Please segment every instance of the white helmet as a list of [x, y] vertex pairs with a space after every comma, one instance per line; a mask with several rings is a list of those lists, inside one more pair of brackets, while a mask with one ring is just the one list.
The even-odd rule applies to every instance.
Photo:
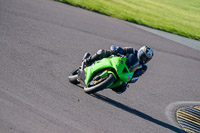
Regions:
[[137, 56], [139, 60], [142, 64], [145, 64], [151, 60], [154, 54], [152, 49], [150, 47], [146, 46], [142, 46], [138, 51]]

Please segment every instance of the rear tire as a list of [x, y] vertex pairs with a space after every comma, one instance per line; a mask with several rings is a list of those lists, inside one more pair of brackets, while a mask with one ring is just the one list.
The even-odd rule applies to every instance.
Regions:
[[91, 86], [85, 87], [84, 88], [84, 92], [88, 93], [89, 94], [94, 93], [98, 91], [102, 90], [106, 88], [112, 83], [113, 83], [115, 79], [113, 75], [114, 74], [109, 74], [107, 78], [101, 82], [96, 85], [89, 87]]
[[79, 81], [77, 80], [78, 76], [78, 70], [80, 69], [77, 69], [73, 71], [69, 74], [68, 79], [69, 77], [69, 82], [72, 82], [70, 83], [77, 85], [75, 84], [79, 84]]

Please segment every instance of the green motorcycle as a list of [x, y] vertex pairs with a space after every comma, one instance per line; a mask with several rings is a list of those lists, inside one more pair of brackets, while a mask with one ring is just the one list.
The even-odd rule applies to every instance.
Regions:
[[126, 64], [127, 57], [123, 56], [124, 57], [114, 56], [113, 55], [108, 58], [104, 58], [95, 62], [90, 66], [88, 67], [84, 67], [84, 63], [82, 63], [82, 66], [70, 73], [69, 77], [69, 81], [74, 84], [80, 84], [84, 87], [84, 91], [89, 94], [94, 93], [98, 91], [102, 90], [106, 88], [111, 88], [111, 89], [121, 85], [124, 82], [128, 82], [131, 80], [134, 73], [135, 72], [130, 72]]

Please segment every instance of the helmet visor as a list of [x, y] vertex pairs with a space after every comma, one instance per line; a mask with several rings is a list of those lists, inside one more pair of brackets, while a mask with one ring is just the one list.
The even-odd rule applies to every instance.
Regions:
[[152, 59], [148, 58], [145, 54], [142, 54], [140, 57], [140, 61], [145, 64], [146, 63], [150, 61]]

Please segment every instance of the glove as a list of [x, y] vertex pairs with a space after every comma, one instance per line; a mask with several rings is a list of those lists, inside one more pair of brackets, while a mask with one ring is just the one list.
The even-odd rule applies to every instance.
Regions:
[[118, 47], [116, 45], [112, 45], [110, 48], [110, 54], [113, 55], [117, 55], [118, 51], [117, 52]]
[[118, 46], [114, 45], [113, 44], [110, 48], [111, 51], [119, 49], [118, 48]]
[[124, 55], [125, 52], [124, 51], [122, 48], [115, 45], [113, 45], [110, 47], [111, 53], [111, 54], [116, 55], [120, 54], [118, 55]]

